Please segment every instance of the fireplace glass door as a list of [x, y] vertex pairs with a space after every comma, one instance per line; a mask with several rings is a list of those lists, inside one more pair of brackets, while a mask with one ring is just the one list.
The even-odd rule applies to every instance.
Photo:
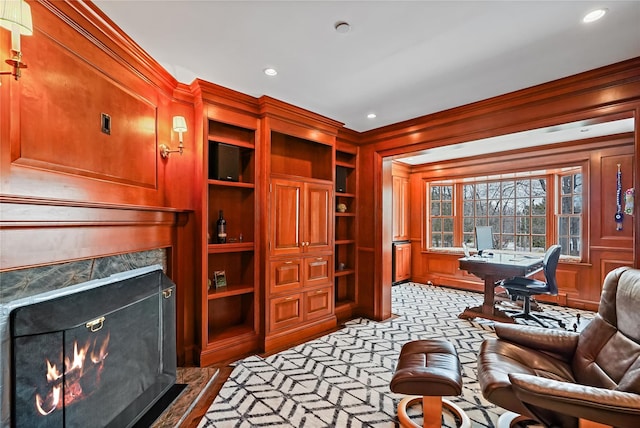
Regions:
[[[171, 351], [167, 362], [164, 357], [163, 330], [174, 330], [175, 316], [170, 316], [168, 322], [162, 317], [166, 304], [166, 293], [158, 292], [158, 282], [149, 276], [126, 286], [114, 284], [111, 290], [91, 290], [23, 308], [11, 319], [16, 333], [13, 339], [14, 394], [13, 425], [35, 427], [127, 427], [150, 405], [153, 398], [175, 382], [175, 347]], [[172, 305], [165, 308], [172, 315]]]

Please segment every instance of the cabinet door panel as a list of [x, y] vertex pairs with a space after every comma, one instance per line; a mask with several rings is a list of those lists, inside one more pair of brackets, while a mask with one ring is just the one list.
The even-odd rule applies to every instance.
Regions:
[[332, 189], [330, 185], [316, 184], [307, 184], [305, 194], [305, 223], [304, 225], [305, 235], [303, 240], [307, 242], [305, 251], [327, 251], [331, 250], [332, 242], [332, 220], [333, 216]]
[[305, 293], [305, 305], [306, 311], [305, 316], [307, 320], [315, 319], [321, 317], [329, 315], [332, 313], [333, 305], [333, 296], [332, 287], [327, 287], [311, 291]]
[[272, 255], [285, 254], [293, 254], [302, 252], [300, 231], [301, 229], [301, 215], [300, 210], [302, 185], [300, 183], [283, 180], [273, 180], [272, 185], [271, 224], [271, 235]]
[[394, 281], [397, 282], [406, 280], [411, 277], [411, 243], [406, 243], [404, 244], [396, 244], [395, 251], [395, 276]]
[[403, 177], [399, 177], [393, 176], [393, 185], [392, 202], [393, 218], [392, 222], [393, 226], [393, 240], [405, 240], [409, 239], [409, 185], [409, 180]]
[[302, 309], [302, 294], [295, 294], [293, 295], [284, 297], [276, 298], [270, 300], [270, 331], [297, 325], [302, 322], [303, 318]]
[[300, 288], [302, 283], [302, 278], [301, 259], [295, 259], [293, 260], [280, 260], [271, 262], [271, 270], [270, 293], [276, 293], [293, 290]]
[[312, 286], [331, 282], [330, 273], [331, 275], [332, 258], [330, 255], [304, 258], [305, 267], [304, 272], [304, 286]]

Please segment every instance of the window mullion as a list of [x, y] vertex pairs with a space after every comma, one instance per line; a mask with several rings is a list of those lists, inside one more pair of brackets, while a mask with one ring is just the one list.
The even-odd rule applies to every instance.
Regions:
[[454, 209], [454, 245], [457, 247], [462, 247], [463, 237], [463, 223], [464, 217], [463, 212], [462, 183], [456, 183], [454, 187], [454, 202], [455, 200]]
[[547, 177], [547, 204], [549, 205], [547, 211], [547, 218], [546, 241], [549, 247], [550, 246], [558, 243], [558, 220], [560, 211], [558, 205], [560, 203], [557, 190], [559, 185], [560, 176], [553, 174], [549, 174]]

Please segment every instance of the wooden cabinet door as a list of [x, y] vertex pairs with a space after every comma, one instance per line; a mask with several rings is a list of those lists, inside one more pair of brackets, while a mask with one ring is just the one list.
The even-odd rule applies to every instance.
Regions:
[[332, 256], [328, 255], [323, 255], [321, 256], [304, 258], [304, 285], [305, 287], [331, 283]]
[[333, 286], [329, 286], [318, 289], [309, 291], [304, 293], [305, 317], [308, 320], [314, 319], [330, 315], [333, 311], [333, 304], [334, 300], [333, 295]]
[[302, 287], [303, 277], [302, 259], [298, 258], [293, 259], [271, 261], [270, 286], [270, 293], [274, 294], [282, 292], [296, 290]]
[[393, 192], [392, 196], [393, 212], [393, 240], [405, 240], [409, 239], [409, 180], [403, 177], [393, 176]]
[[270, 331], [299, 325], [303, 320], [302, 303], [302, 293], [270, 299], [270, 304], [269, 329]]
[[290, 254], [297, 254], [303, 252], [303, 242], [301, 234], [302, 230], [302, 215], [301, 211], [303, 194], [303, 183], [289, 180], [273, 179], [271, 186], [270, 232], [271, 255]]
[[411, 243], [405, 243], [403, 244], [396, 244], [395, 253], [395, 276], [394, 281], [397, 282], [403, 281], [409, 279], [411, 275]]
[[332, 184], [314, 183], [305, 183], [304, 198], [304, 206], [303, 213], [304, 217], [303, 232], [304, 251], [308, 252], [331, 251], [333, 246], [333, 198], [332, 196], [333, 188]]

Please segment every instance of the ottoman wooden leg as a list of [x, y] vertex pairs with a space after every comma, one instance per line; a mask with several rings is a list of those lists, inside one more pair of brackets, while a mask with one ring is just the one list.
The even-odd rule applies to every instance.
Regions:
[[420, 428], [420, 426], [413, 422], [407, 414], [407, 408], [422, 401], [423, 409], [423, 428], [441, 428], [442, 424], [442, 406], [446, 407], [452, 412], [457, 415], [461, 421], [460, 428], [471, 428], [471, 423], [469, 417], [463, 410], [452, 402], [437, 396], [409, 396], [400, 401], [397, 412], [400, 425], [404, 428]]

